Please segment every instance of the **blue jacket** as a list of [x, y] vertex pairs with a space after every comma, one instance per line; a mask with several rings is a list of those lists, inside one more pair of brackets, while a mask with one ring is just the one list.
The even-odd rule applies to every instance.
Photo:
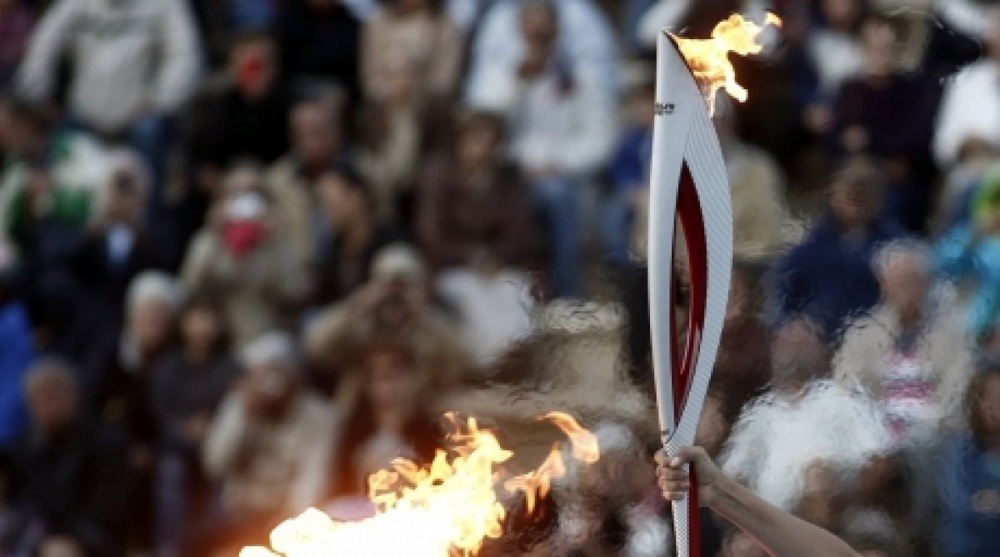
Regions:
[[943, 554], [948, 557], [995, 557], [1000, 554], [1000, 512], [983, 509], [976, 506], [995, 506], [1000, 497], [1000, 456], [985, 453], [977, 448], [970, 434], [963, 434], [950, 439], [946, 443], [939, 477], [942, 484], [942, 515], [938, 541]]
[[652, 128], [634, 125], [626, 129], [619, 141], [616, 151], [607, 168], [608, 178], [615, 194], [623, 193], [648, 183], [651, 162], [652, 148]]
[[905, 235], [903, 229], [892, 220], [878, 220], [871, 224], [863, 241], [857, 244], [845, 240], [835, 226], [832, 217], [827, 216], [820, 220], [803, 242], [789, 251], [777, 265], [774, 281], [774, 303], [781, 320], [800, 315], [808, 317], [821, 326], [829, 339], [836, 338], [847, 319], [870, 309], [879, 299], [879, 287], [871, 265], [872, 256], [881, 244]]
[[946, 234], [937, 244], [935, 252], [935, 263], [939, 273], [955, 279], [972, 281], [975, 285], [975, 290], [969, 304], [968, 326], [971, 333], [978, 338], [982, 338], [991, 331], [1000, 311], [1000, 236], [990, 236], [982, 239], [973, 245], [975, 231], [972, 224], [966, 223], [957, 226]]
[[23, 390], [24, 376], [33, 356], [33, 345], [27, 315], [23, 306], [17, 302], [10, 302], [0, 307], [0, 447], [9, 444], [21, 431], [27, 422]]

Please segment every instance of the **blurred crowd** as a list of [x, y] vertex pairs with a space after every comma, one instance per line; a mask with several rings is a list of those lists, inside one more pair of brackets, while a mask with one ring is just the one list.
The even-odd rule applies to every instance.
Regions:
[[[273, 525], [314, 505], [345, 521], [371, 514], [365, 478], [401, 456], [426, 464], [447, 443], [441, 413], [463, 409], [496, 421], [549, 409], [577, 410], [602, 441], [602, 462], [570, 473], [530, 520], [515, 514], [485, 554], [670, 556], [670, 509], [656, 494], [650, 458], [657, 442], [651, 383], [645, 256], [656, 36], [663, 28], [702, 38], [733, 11], [759, 21], [772, 10], [785, 24], [765, 30], [761, 56], [734, 61], [751, 100], [712, 106], [733, 198], [735, 261], [725, 329], [697, 439], [726, 470], [774, 504], [839, 534], [867, 557], [996, 557], [1000, 550], [1000, 2], [984, 0], [0, 0], [0, 557], [225, 556], [250, 543], [265, 543]], [[705, 515], [705, 556], [764, 556], [753, 540]], [[678, 244], [675, 308], [682, 324], [688, 315], [687, 261]]]

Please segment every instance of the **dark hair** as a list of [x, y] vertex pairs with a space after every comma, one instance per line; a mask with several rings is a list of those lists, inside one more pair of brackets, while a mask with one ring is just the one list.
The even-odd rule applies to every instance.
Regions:
[[[440, 14], [443, 12], [444, 4], [444, 0], [428, 0], [429, 8], [432, 12], [436, 14]], [[379, 3], [389, 9], [395, 8], [399, 0], [379, 0]]]
[[478, 127], [488, 127], [496, 137], [498, 142], [503, 142], [507, 133], [507, 124], [502, 114], [484, 110], [474, 109], [460, 114], [456, 119], [456, 126], [457, 136], [461, 136], [468, 132], [468, 130]]
[[964, 407], [968, 413], [968, 422], [970, 431], [977, 446], [983, 448], [986, 441], [986, 428], [980, 408], [980, 403], [985, 391], [987, 383], [993, 380], [1000, 380], [1000, 362], [992, 358], [980, 363], [980, 369], [972, 378], [967, 388]]
[[374, 214], [377, 206], [377, 202], [374, 189], [369, 181], [357, 168], [353, 162], [343, 160], [333, 163], [323, 174], [337, 176], [342, 178], [342, 182], [347, 188], [350, 191], [361, 196], [367, 208]]
[[211, 294], [206, 291], [199, 291], [188, 298], [178, 314], [179, 315], [177, 328], [182, 329], [184, 317], [195, 311], [207, 311], [213, 313], [217, 319], [220, 330], [212, 346], [213, 355], [219, 355], [227, 353], [231, 344], [231, 334], [222, 305], [218, 301], [219, 297]]

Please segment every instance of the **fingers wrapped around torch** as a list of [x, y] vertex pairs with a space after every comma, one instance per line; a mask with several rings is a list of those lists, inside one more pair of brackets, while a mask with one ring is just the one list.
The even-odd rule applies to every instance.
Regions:
[[658, 486], [665, 498], [673, 501], [682, 500], [688, 495], [691, 486], [690, 475], [683, 465], [687, 462], [679, 456], [669, 457], [661, 450], [656, 455], [656, 474]]

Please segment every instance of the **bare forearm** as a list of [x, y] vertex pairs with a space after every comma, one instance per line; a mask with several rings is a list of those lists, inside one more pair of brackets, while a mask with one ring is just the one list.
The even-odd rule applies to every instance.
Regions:
[[845, 543], [829, 532], [798, 518], [771, 505], [733, 479], [721, 475], [718, 484], [714, 486], [716, 492], [711, 508], [757, 540], [774, 557], [799, 557], [806, 555], [813, 557], [858, 557], [856, 553]]

